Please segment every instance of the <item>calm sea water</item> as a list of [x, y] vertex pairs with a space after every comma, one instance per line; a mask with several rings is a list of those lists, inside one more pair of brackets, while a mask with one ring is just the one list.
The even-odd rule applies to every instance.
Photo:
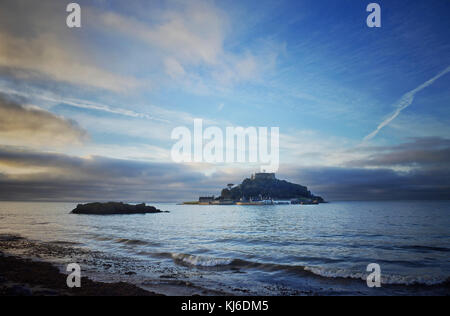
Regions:
[[[180, 295], [186, 286], [235, 294], [306, 294], [310, 292], [322, 294], [370, 294], [365, 281], [367, 264], [378, 263], [382, 270], [382, 283], [387, 294], [414, 288], [413, 284], [443, 284], [450, 276], [450, 202], [414, 202], [338, 202], [313, 206], [286, 205], [270, 206], [196, 206], [148, 203], [171, 213], [116, 216], [93, 216], [68, 214], [77, 204], [67, 203], [34, 203], [0, 202], [0, 234], [17, 234], [33, 240], [78, 248], [95, 253], [89, 261], [72, 253], [66, 261], [77, 260], [91, 274], [101, 279], [121, 278], [151, 289], [161, 283], [166, 284], [168, 291], [177, 284]], [[61, 260], [61, 254], [54, 252], [55, 259]]]

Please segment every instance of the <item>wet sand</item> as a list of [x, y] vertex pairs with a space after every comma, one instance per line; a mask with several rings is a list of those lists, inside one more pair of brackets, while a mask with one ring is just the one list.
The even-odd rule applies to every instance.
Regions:
[[[0, 296], [156, 296], [160, 294], [145, 290], [135, 285], [124, 282], [107, 283], [92, 280], [86, 277], [81, 278], [81, 288], [68, 288], [66, 281], [68, 275], [60, 272], [58, 268], [49, 262], [35, 260], [2, 252], [17, 249], [17, 243], [28, 242], [24, 239], [17, 236], [1, 236], [0, 241]], [[40, 258], [37, 254], [36, 259]]]
[[159, 294], [150, 292], [133, 285], [124, 282], [108, 283], [93, 281], [85, 277], [81, 278], [81, 288], [68, 288], [66, 284], [67, 275], [61, 273], [56, 267], [49, 263], [45, 262], [39, 262], [21, 258], [10, 256], [0, 253], [0, 296], [126, 296], [155, 296]]

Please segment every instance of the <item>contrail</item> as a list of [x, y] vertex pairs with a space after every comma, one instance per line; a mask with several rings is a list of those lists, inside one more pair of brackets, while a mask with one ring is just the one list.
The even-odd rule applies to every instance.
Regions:
[[70, 99], [57, 99], [45, 96], [41, 98], [49, 101], [63, 103], [67, 105], [79, 108], [90, 109], [102, 111], [110, 113], [117, 114], [130, 117], [139, 118], [157, 121], [167, 123], [170, 121], [155, 117], [148, 114], [136, 112], [130, 110], [119, 108], [113, 108], [107, 105], [82, 100]]
[[446, 74], [450, 72], [450, 65], [445, 70], [441, 72], [437, 75], [416, 88], [410, 91], [403, 95], [400, 100], [393, 106], [397, 108], [391, 116], [380, 123], [376, 129], [365, 137], [364, 138], [363, 142], [370, 140], [376, 136], [381, 130], [389, 124], [405, 109], [412, 104], [414, 100], [415, 94], [434, 83], [438, 79]]
[[58, 103], [62, 103], [70, 106], [79, 108], [96, 110], [125, 116], [145, 119], [163, 122], [166, 123], [170, 123], [170, 121], [162, 118], [155, 117], [151, 115], [143, 113], [136, 112], [129, 110], [121, 108], [114, 108], [107, 105], [92, 102], [83, 100], [62, 98], [41, 94], [37, 94], [33, 93], [29, 94], [17, 91], [12, 89], [6, 88], [0, 86], [0, 93], [13, 94], [24, 97], [28, 98], [30, 95], [45, 101], [48, 101]]

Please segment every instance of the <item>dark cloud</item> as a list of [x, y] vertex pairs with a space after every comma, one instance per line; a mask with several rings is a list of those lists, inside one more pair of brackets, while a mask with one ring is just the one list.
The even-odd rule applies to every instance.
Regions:
[[388, 199], [392, 200], [407, 199], [450, 199], [450, 140], [437, 137], [428, 137], [424, 138], [412, 138], [407, 142], [393, 146], [378, 146], [359, 148], [352, 151], [365, 154], [366, 158], [350, 161], [344, 164], [343, 167], [290, 169], [284, 174], [298, 181], [307, 184], [315, 193], [324, 195], [327, 199], [352, 200], [373, 200]]
[[[19, 150], [9, 147], [0, 147], [0, 170], [7, 170], [2, 175], [0, 172], [0, 200], [49, 200], [86, 201], [90, 200], [159, 201], [177, 201], [194, 199], [202, 194], [213, 194], [220, 191], [228, 179], [222, 174], [218, 174], [214, 177], [207, 177], [187, 166], [169, 163], [154, 163], [98, 157], [82, 158], [58, 154], [37, 152], [26, 150]], [[20, 169], [19, 173], [15, 173], [13, 168]]]
[[401, 166], [406, 167], [439, 168], [450, 168], [450, 140], [437, 137], [428, 137], [424, 138], [414, 138], [409, 142], [395, 146], [389, 147], [371, 147], [363, 149], [370, 153], [367, 158], [351, 161], [346, 164], [346, 166], [361, 167], [390, 167]]
[[[199, 195], [216, 194], [228, 183], [239, 183], [246, 177], [251, 176], [245, 171], [236, 169], [218, 172], [206, 177], [201, 171], [205, 170], [197, 165], [185, 165], [170, 163], [152, 163], [139, 161], [115, 159], [96, 156], [85, 158], [26, 150], [2, 146], [0, 150], [0, 200], [40, 200], [91, 201], [95, 200], [152, 201], [180, 201], [196, 199]], [[395, 147], [377, 148], [378, 156], [374, 154], [358, 167], [325, 167], [301, 168], [294, 166], [281, 166], [278, 178], [308, 186], [313, 193], [322, 196], [328, 200], [373, 200], [450, 199], [450, 169], [445, 151], [448, 144], [446, 139], [418, 139]], [[398, 169], [383, 167], [382, 162], [390, 165], [394, 162], [403, 166], [410, 165], [412, 160], [416, 164], [414, 168]], [[422, 151], [428, 155], [417, 155], [413, 154]], [[365, 168], [371, 164], [377, 168]]]
[[389, 169], [343, 168], [305, 168], [288, 172], [284, 172], [283, 176], [300, 183], [306, 184], [315, 194], [322, 195], [329, 200], [427, 200], [431, 199], [450, 200], [450, 169], [438, 169], [416, 170], [405, 172], [399, 172]]

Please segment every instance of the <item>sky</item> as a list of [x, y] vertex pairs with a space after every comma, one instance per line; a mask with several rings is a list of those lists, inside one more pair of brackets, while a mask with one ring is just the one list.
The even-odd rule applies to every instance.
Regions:
[[66, 24], [68, 1], [54, 0], [33, 1], [3, 0], [0, 4], [0, 200], [42, 201], [172, 201], [195, 200], [200, 195], [218, 194], [227, 183], [238, 183], [260, 169], [256, 164], [174, 163], [169, 152], [176, 141], [170, 138], [172, 130], [180, 125], [193, 129], [194, 118], [203, 119], [204, 126], [280, 127], [280, 164], [276, 177], [307, 186], [315, 194], [330, 200], [450, 199], [450, 22], [446, 14], [450, 9], [449, 1], [378, 1], [381, 8], [381, 28], [369, 28], [366, 24], [368, 0], [230, 1], [138, 1], [100, 0], [78, 1], [81, 8], [81, 28], [68, 28]]

